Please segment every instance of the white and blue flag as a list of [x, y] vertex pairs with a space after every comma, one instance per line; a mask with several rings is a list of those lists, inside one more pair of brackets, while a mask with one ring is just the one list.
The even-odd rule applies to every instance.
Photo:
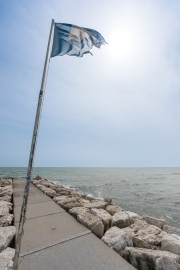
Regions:
[[55, 23], [54, 28], [54, 34], [52, 50], [51, 57], [58, 56], [56, 55], [62, 56], [66, 54], [70, 56], [74, 56], [81, 57], [85, 54], [88, 53], [93, 54], [89, 51], [91, 50], [93, 46], [100, 48], [102, 44], [105, 44], [106, 42], [102, 35], [98, 32], [92, 29], [79, 27], [71, 24], [61, 23]]

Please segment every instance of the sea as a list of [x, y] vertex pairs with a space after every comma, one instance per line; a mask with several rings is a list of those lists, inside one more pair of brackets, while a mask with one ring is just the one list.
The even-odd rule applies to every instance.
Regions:
[[[100, 168], [92, 167], [83, 168], [77, 167], [34, 167], [32, 174], [33, 176], [40, 175], [44, 178], [54, 182], [97, 198], [111, 197], [114, 203], [126, 210], [134, 212], [140, 215], [149, 215], [158, 218], [166, 219], [170, 225], [175, 227], [180, 228], [180, 167], [172, 168], [134, 168], [104, 167]], [[26, 177], [27, 168], [23, 167], [0, 167], [0, 178], [9, 177], [13, 178]]]

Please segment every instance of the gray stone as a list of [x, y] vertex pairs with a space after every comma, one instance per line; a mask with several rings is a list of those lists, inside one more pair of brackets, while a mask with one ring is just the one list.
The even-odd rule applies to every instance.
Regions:
[[6, 227], [12, 224], [13, 218], [14, 218], [13, 214], [5, 214], [7, 215], [0, 216], [0, 227]]
[[11, 196], [9, 195], [5, 195], [1, 197], [0, 196], [0, 201], [4, 201], [11, 202]]
[[38, 175], [33, 179], [38, 180], [42, 180], [43, 178], [39, 175]]
[[176, 228], [177, 227], [173, 227], [166, 225], [163, 226], [163, 231], [167, 232], [169, 234], [175, 234], [180, 236], [180, 229]]
[[14, 236], [15, 236], [16, 230], [14, 226], [11, 226], [7, 227], [0, 227], [0, 252], [9, 246]]
[[13, 266], [13, 260], [15, 253], [15, 249], [9, 248], [9, 247], [7, 248], [0, 253], [0, 269], [3, 270], [11, 270]]
[[118, 212], [113, 215], [112, 224], [112, 226], [116, 226], [120, 228], [129, 227], [131, 224], [131, 222], [127, 213], [123, 211], [119, 212], [121, 211]]
[[12, 187], [12, 179], [0, 179], [0, 187], [3, 187], [11, 185]]
[[108, 204], [108, 203], [101, 200], [92, 200], [90, 203], [90, 201], [86, 203], [86, 201], [83, 205], [84, 207], [89, 208], [100, 208], [105, 209]]
[[108, 205], [105, 210], [110, 214], [113, 216], [114, 214], [120, 211], [124, 211], [123, 210], [121, 207], [113, 205]]
[[63, 207], [67, 204], [70, 203], [74, 203], [78, 201], [74, 198], [70, 197], [63, 199], [57, 201], [57, 204], [61, 206], [62, 207]]
[[122, 255], [123, 250], [127, 247], [131, 247], [133, 246], [133, 242], [132, 241], [125, 232], [117, 227], [112, 227], [105, 233], [101, 240], [114, 250], [121, 255]]
[[172, 253], [180, 255], [180, 236], [179, 236], [175, 234], [165, 234], [162, 239], [161, 245], [161, 249], [167, 251], [172, 252]]
[[42, 190], [44, 191], [43, 192], [47, 195], [52, 198], [55, 196], [56, 193], [57, 192], [50, 188], [46, 188]]
[[123, 253], [123, 257], [138, 270], [179, 270], [180, 268], [180, 257], [177, 255], [173, 254], [169, 252], [157, 250], [153, 250], [141, 248], [127, 247]]
[[91, 214], [92, 213], [85, 213], [77, 216], [77, 220], [82, 224], [88, 228], [100, 238], [103, 236], [104, 232], [104, 226], [100, 218]]
[[142, 218], [142, 220], [144, 220], [149, 224], [159, 227], [161, 229], [163, 229], [163, 226], [168, 224], [168, 222], [164, 219], [159, 219], [149, 216], [144, 215]]
[[135, 222], [136, 220], [140, 218], [140, 216], [132, 212], [128, 211], [120, 211], [118, 212], [113, 215], [112, 222], [112, 226], [116, 226], [120, 228], [128, 227], [129, 226]]
[[9, 195], [7, 196], [12, 196], [13, 190], [11, 185], [7, 185], [9, 186], [1, 187], [0, 188], [0, 197], [6, 196]]
[[78, 215], [81, 215], [86, 213], [90, 213], [90, 210], [88, 208], [82, 207], [75, 207], [71, 209], [70, 208], [69, 212], [73, 217], [77, 218]]
[[[66, 199], [70, 199], [70, 197], [68, 196], [63, 195], [61, 196], [56, 196], [52, 199], [56, 202]], [[68, 202], [69, 202], [69, 201], [68, 200]]]
[[97, 199], [91, 196], [87, 195], [86, 197], [85, 195], [85, 199], [91, 201], [95, 200]]
[[84, 194], [76, 191], [72, 191], [71, 194], [73, 197], [85, 198], [87, 196]]
[[123, 231], [127, 233], [132, 240], [134, 244], [135, 247], [151, 249], [160, 249], [161, 242], [163, 237], [166, 233], [164, 232], [159, 228], [153, 225], [147, 224], [146, 221], [142, 220], [137, 220], [136, 222], [129, 227], [128, 228], [124, 228]]
[[64, 205], [63, 207], [68, 213], [70, 209], [73, 208], [78, 207], [82, 207], [82, 204], [80, 202], [76, 201], [74, 202], [70, 202]]
[[106, 211], [103, 209], [93, 208], [90, 210], [92, 214], [101, 218], [104, 225], [104, 231], [107, 231], [111, 226], [112, 216]]
[[4, 201], [0, 201], [0, 217], [5, 216], [3, 215], [8, 215], [9, 213], [12, 209], [12, 203]]
[[106, 197], [105, 196], [104, 201], [109, 203], [110, 205], [112, 202], [112, 198], [108, 197]]

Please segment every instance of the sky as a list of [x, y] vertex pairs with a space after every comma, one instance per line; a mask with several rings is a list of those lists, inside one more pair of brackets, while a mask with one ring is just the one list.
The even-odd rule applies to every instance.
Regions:
[[180, 161], [180, 25], [180, 0], [90, 0], [30, 0], [0, 0], [0, 139], [0, 166], [20, 167], [28, 165], [30, 148], [37, 104], [51, 23], [52, 19], [60, 23], [68, 23], [97, 30], [102, 34], [108, 44], [99, 49], [94, 47], [91, 51], [93, 55], [88, 54], [81, 58], [66, 55], [54, 57], [50, 61], [34, 162], [34, 166], [67, 167], [180, 167]]

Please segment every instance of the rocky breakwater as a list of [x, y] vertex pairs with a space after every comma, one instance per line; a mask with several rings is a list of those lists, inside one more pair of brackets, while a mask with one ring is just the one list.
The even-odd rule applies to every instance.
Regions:
[[13, 265], [13, 260], [15, 252], [15, 250], [14, 249], [10, 247], [12, 241], [15, 235], [16, 231], [15, 227], [13, 225], [12, 227], [14, 217], [12, 213], [13, 208], [13, 204], [11, 203], [12, 199], [13, 190], [12, 185], [12, 179], [0, 179], [0, 269], [3, 270], [8, 270], [12, 269]]
[[142, 217], [135, 213], [123, 209], [119, 206], [113, 204], [111, 198], [105, 198], [102, 200], [91, 197], [84, 194], [54, 183], [44, 179], [40, 176], [36, 176], [32, 181], [32, 183], [49, 196], [59, 205], [68, 212], [81, 223], [88, 228], [107, 245], [114, 250], [131, 264], [138, 270], [180, 270], [180, 229], [169, 226], [166, 220], [147, 216]]

